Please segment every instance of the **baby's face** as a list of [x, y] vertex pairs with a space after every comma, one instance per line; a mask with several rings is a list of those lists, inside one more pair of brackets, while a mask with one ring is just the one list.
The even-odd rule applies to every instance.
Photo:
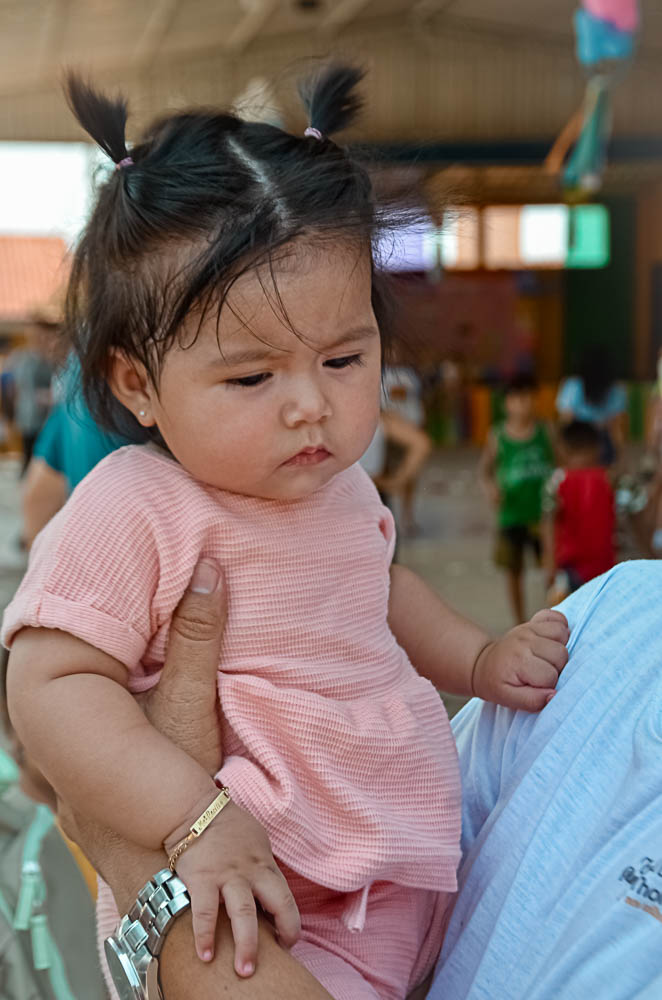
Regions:
[[199, 480], [225, 490], [269, 499], [290, 500], [305, 496], [325, 485], [332, 477], [358, 460], [371, 442], [379, 417], [381, 355], [379, 333], [371, 302], [370, 259], [347, 247], [321, 249], [303, 244], [287, 260], [276, 264], [277, 292], [268, 269], [249, 272], [235, 283], [223, 308], [217, 337], [215, 313], [209, 316], [192, 347], [173, 347], [166, 356], [158, 389], [150, 398], [153, 416], [166, 443], [179, 462]]

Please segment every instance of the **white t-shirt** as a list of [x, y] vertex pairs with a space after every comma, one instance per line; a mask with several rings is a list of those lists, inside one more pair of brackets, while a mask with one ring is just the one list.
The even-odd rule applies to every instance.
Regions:
[[[423, 425], [425, 419], [425, 415], [421, 397], [422, 392], [420, 379], [412, 369], [404, 366], [394, 366], [385, 368], [382, 377], [382, 408], [396, 412], [405, 419], [419, 427]], [[396, 389], [395, 395], [391, 394]]]
[[557, 695], [542, 713], [533, 716], [473, 700], [454, 720], [463, 780], [463, 854], [458, 893], [429, 1000], [654, 1000], [662, 999], [662, 562], [623, 563], [576, 592], [561, 607], [571, 623], [570, 661], [559, 681]]

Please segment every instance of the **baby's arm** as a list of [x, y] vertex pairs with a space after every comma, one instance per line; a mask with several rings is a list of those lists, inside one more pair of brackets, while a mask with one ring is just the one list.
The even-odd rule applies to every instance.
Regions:
[[149, 725], [127, 688], [127, 670], [121, 663], [102, 651], [63, 631], [25, 628], [16, 636], [10, 655], [7, 681], [9, 710], [17, 734], [60, 797], [91, 818], [116, 830], [120, 835], [145, 848], [158, 848], [199, 804], [201, 813], [218, 791], [211, 776]]
[[[63, 800], [80, 813], [143, 848], [170, 850], [219, 793], [214, 781], [203, 768], [150, 725], [126, 687], [127, 669], [111, 656], [62, 631], [25, 628], [14, 639], [7, 678], [9, 709], [19, 738]], [[220, 892], [224, 898], [236, 940], [246, 937], [246, 923], [255, 924], [254, 894], [268, 911], [275, 914], [282, 940], [293, 945], [299, 930], [295, 903], [273, 861], [266, 834], [254, 818], [231, 802], [180, 859], [176, 868], [191, 892], [194, 929], [199, 956], [211, 959]], [[236, 958], [238, 974], [251, 975], [252, 960]], [[256, 936], [257, 926], [249, 934]]]
[[391, 584], [388, 621], [392, 631], [419, 673], [440, 689], [452, 694], [473, 695], [511, 707], [534, 711], [540, 710], [553, 695], [558, 675], [567, 661], [566, 643], [568, 638], [567, 622], [563, 615], [554, 611], [540, 611], [529, 623], [515, 627], [495, 642], [481, 628], [455, 612], [419, 577], [404, 567], [395, 564], [391, 570]]

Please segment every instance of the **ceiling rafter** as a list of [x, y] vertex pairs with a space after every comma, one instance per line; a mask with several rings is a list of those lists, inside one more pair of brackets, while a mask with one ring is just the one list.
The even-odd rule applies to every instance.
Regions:
[[[249, 47], [276, 55], [282, 40], [287, 49], [297, 50], [300, 38], [306, 38], [306, 53], [329, 43], [334, 31], [345, 27], [348, 36], [356, 32], [367, 52], [372, 42], [365, 40], [365, 24], [370, 24], [369, 32], [395, 33], [406, 45], [414, 39], [432, 49], [452, 31], [461, 42], [464, 37], [498, 43], [544, 47], [569, 56], [572, 50], [570, 18], [566, 32], [561, 32], [557, 15], [533, 24], [525, 4], [521, 23], [506, 21], [488, 0], [481, 4], [492, 20], [461, 15], [464, 0], [398, 0], [398, 12], [381, 16], [379, 0], [370, 6], [371, 21], [361, 20], [361, 12], [368, 9], [368, 0], [329, 0], [316, 18], [292, 18], [288, 0], [241, 0], [243, 10], [238, 14], [240, 0], [204, 0], [212, 13], [197, 26], [188, 24], [180, 34], [176, 0], [141, 0], [140, 9], [150, 12], [137, 33], [130, 34], [135, 18], [136, 0], [41, 0], [41, 4], [11, 3], [12, 16], [1, 24], [7, 41], [16, 36], [14, 49], [8, 43], [7, 56], [0, 66], [0, 100], [37, 100], [58, 89], [64, 55], [73, 67], [87, 61], [96, 78], [133, 76], [166, 66], [174, 73], [199, 56], [238, 58], [237, 69], [243, 52]], [[654, 20], [652, 13], [634, 67], [635, 72], [658, 78], [662, 45], [662, 14]], [[113, 45], [105, 38], [105, 18], [123, 19], [126, 10], [127, 31], [112, 33]], [[96, 12], [93, 20], [75, 15], [89, 7]], [[326, 27], [328, 33], [316, 37], [313, 25]], [[229, 20], [226, 12], [234, 7], [234, 20]], [[661, 0], [646, 0], [652, 9]], [[558, 0], [558, 4], [572, 4], [572, 0]], [[74, 37], [78, 48], [72, 50]], [[0, 0], [2, 9], [8, 0]], [[475, 0], [469, 6], [476, 9]]]
[[455, 0], [418, 0], [413, 4], [412, 13], [415, 17], [420, 17], [425, 18], [448, 10], [455, 2]]
[[160, 0], [153, 8], [149, 16], [144, 30], [137, 43], [133, 52], [133, 60], [135, 64], [143, 66], [149, 65], [157, 55], [161, 45], [167, 34], [181, 6], [182, 0]]
[[243, 17], [222, 43], [224, 49], [235, 54], [242, 52], [258, 35], [271, 17], [281, 4], [282, 0], [243, 0], [242, 5], [245, 12]]
[[[216, 38], [207, 30], [194, 37], [173, 53], [173, 58], [181, 60], [198, 52], [210, 52], [216, 48], [230, 55], [240, 55], [251, 42], [255, 40], [272, 15], [277, 11], [283, 0], [242, 0], [244, 15], [233, 29]], [[159, 49], [175, 17], [182, 0], [161, 0], [150, 17], [143, 33], [130, 56], [119, 59], [95, 60], [95, 71], [98, 75], [147, 68], [147, 64], [158, 57]], [[51, 51], [50, 56], [45, 62], [39, 75], [33, 74], [27, 79], [17, 77], [15, 73], [4, 77], [0, 66], [0, 98], [38, 92], [43, 88], [57, 85], [60, 68]], [[59, 40], [66, 20], [66, 13], [73, 0], [52, 0], [53, 8], [57, 7], [62, 13], [47, 19], [52, 28], [51, 40]]]
[[336, 0], [320, 24], [320, 30], [324, 32], [336, 32], [356, 19], [364, 8], [367, 7], [371, 0]]

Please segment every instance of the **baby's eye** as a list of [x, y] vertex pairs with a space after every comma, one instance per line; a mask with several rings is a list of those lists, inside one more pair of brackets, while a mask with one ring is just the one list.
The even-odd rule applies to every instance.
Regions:
[[271, 373], [261, 373], [253, 375], [226, 380], [226, 385], [245, 387], [253, 387], [261, 384], [271, 377]]
[[327, 360], [324, 364], [329, 367], [336, 370], [346, 368], [356, 364], [360, 365], [364, 363], [361, 354], [356, 354]]

